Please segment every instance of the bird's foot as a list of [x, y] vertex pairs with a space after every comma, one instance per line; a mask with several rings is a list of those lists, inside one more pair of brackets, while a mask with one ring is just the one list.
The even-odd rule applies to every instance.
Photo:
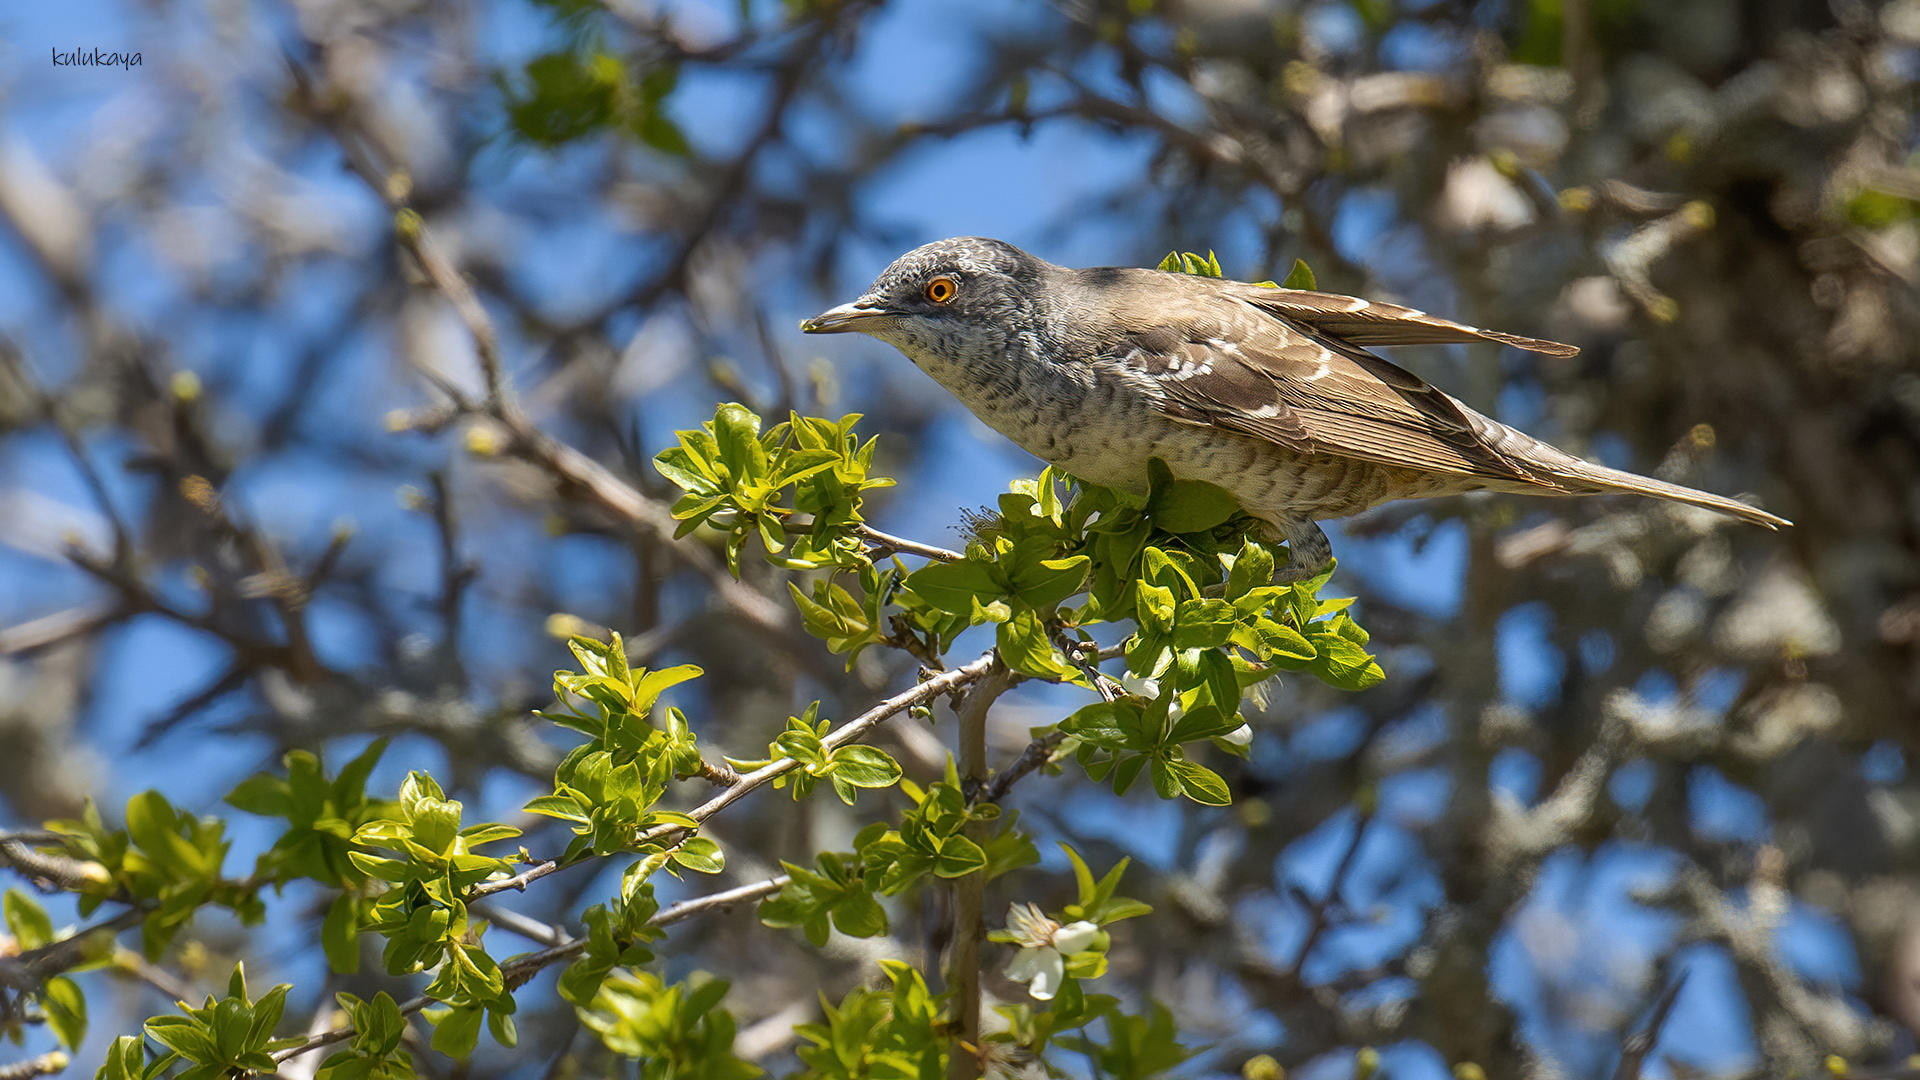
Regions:
[[1274, 579], [1276, 584], [1291, 584], [1309, 580], [1326, 570], [1333, 557], [1330, 541], [1318, 524], [1310, 520], [1288, 520], [1272, 524], [1281, 533], [1288, 547], [1289, 563], [1276, 572]]

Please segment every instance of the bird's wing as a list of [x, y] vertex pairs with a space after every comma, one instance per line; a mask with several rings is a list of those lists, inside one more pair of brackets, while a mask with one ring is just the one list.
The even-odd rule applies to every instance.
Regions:
[[1155, 326], [1135, 321], [1116, 346], [1115, 358], [1156, 380], [1165, 391], [1163, 407], [1171, 418], [1215, 425], [1277, 443], [1300, 453], [1328, 453], [1404, 467], [1556, 487], [1489, 444], [1500, 429], [1412, 373], [1316, 327], [1299, 325], [1236, 297], [1214, 295], [1160, 309]]
[[1552, 356], [1572, 356], [1580, 351], [1574, 346], [1482, 329], [1444, 319], [1405, 307], [1336, 294], [1246, 285], [1239, 285], [1231, 295], [1317, 332], [1357, 346], [1464, 343], [1486, 340]]

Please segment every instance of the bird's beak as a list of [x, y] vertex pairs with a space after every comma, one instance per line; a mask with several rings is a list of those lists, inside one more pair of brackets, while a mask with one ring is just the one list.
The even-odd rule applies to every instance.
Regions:
[[865, 330], [866, 324], [892, 315], [876, 301], [864, 298], [828, 310], [810, 319], [803, 320], [800, 327], [803, 332], [813, 334], [856, 332]]

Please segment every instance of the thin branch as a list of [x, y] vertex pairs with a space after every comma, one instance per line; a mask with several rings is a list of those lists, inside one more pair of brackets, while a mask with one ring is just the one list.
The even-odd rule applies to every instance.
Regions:
[[1614, 1074], [1614, 1080], [1640, 1080], [1642, 1063], [1658, 1042], [1660, 1034], [1687, 979], [1687, 972], [1683, 972], [1660, 996], [1644, 1029], [1629, 1037], [1623, 1045], [1621, 1058]]
[[[722, 910], [775, 893], [787, 883], [788, 877], [781, 876], [678, 903], [652, 917], [648, 925], [663, 927], [709, 911]], [[572, 958], [584, 951], [589, 941], [582, 937], [555, 945], [541, 951], [513, 958], [501, 964], [501, 973], [509, 989], [523, 985], [541, 970], [555, 963]], [[300, 1044], [275, 1052], [272, 1056], [276, 1063], [283, 1063], [316, 1049], [346, 1041], [356, 1033], [352, 1026], [343, 1026], [308, 1036]], [[402, 1004], [399, 1009], [403, 1015], [416, 1014], [436, 1003], [433, 999], [419, 995]]]
[[95, 864], [59, 854], [51, 854], [33, 850], [33, 846], [48, 846], [61, 844], [64, 839], [57, 834], [31, 831], [0, 833], [0, 866], [12, 868], [31, 880], [48, 883], [67, 890], [76, 890], [88, 883], [103, 881], [104, 869]]
[[0, 656], [20, 655], [51, 647], [73, 639], [87, 636], [125, 616], [125, 612], [120, 608], [83, 606], [56, 612], [0, 630]]
[[32, 1078], [54, 1074], [64, 1071], [70, 1064], [69, 1055], [60, 1051], [52, 1051], [24, 1061], [0, 1067], [0, 1080], [32, 1080]]
[[1011, 766], [995, 775], [982, 796], [982, 801], [996, 803], [1001, 801], [1009, 794], [1012, 787], [1022, 779], [1043, 767], [1059, 744], [1065, 740], [1067, 733], [1055, 730], [1033, 739]]
[[[822, 742], [828, 752], [859, 739], [890, 718], [951, 691], [965, 687], [986, 674], [996, 657], [991, 651], [967, 665], [944, 672], [882, 702], [831, 732]], [[737, 782], [688, 813], [697, 821], [704, 821], [741, 798], [800, 765], [796, 760], [787, 756], [737, 778]], [[510, 890], [523, 890], [527, 884], [565, 868], [558, 860], [545, 860], [512, 877], [480, 884], [468, 892], [468, 901]], [[662, 826], [640, 834], [634, 844], [666, 842], [687, 830], [679, 826]]]
[[666, 926], [716, 909], [725, 910], [739, 904], [758, 900], [781, 890], [790, 880], [788, 875], [782, 874], [764, 880], [696, 898], [675, 903], [657, 914], [649, 921], [652, 926]]
[[110, 919], [80, 931], [65, 939], [0, 960], [0, 982], [16, 989], [32, 991], [38, 989], [45, 978], [68, 970], [86, 961], [99, 940], [109, 941], [121, 931], [141, 923], [150, 914], [146, 908], [132, 907]]
[[574, 940], [574, 936], [560, 926], [543, 922], [516, 911], [493, 904], [476, 904], [471, 906], [472, 911], [492, 924], [527, 939], [546, 946], [557, 946], [566, 944]]
[[[980, 946], [985, 934], [983, 913], [985, 873], [980, 870], [953, 881], [953, 930], [944, 979], [952, 992], [952, 1034], [957, 1044], [949, 1054], [947, 1080], [974, 1080], [981, 1075], [981, 1061], [966, 1048], [981, 1046], [981, 1003]], [[958, 766], [964, 790], [970, 798], [985, 789], [989, 779], [986, 744], [987, 714], [996, 700], [1013, 684], [1012, 672], [992, 653], [987, 672], [969, 688], [958, 710], [959, 744]], [[965, 831], [977, 844], [985, 839], [985, 822], [970, 820]]]
[[140, 952], [124, 947], [116, 947], [113, 956], [114, 966], [145, 982], [172, 1001], [192, 1002], [198, 996], [190, 985], [174, 973], [147, 960]]
[[1339, 895], [1357, 860], [1372, 815], [1362, 814], [1356, 821], [1354, 834], [1336, 869], [1326, 892], [1319, 902], [1311, 905], [1311, 920], [1308, 930], [1291, 964], [1291, 970], [1298, 977], [1308, 957], [1332, 923], [1331, 910], [1339, 902]]
[[965, 556], [958, 552], [892, 535], [862, 524], [854, 527], [855, 534], [872, 545], [869, 556], [878, 557], [897, 552], [949, 563], [963, 561]]

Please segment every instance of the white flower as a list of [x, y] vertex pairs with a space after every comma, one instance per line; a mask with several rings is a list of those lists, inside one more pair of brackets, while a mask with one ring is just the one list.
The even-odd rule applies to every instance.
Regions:
[[1156, 680], [1139, 676], [1131, 672], [1119, 676], [1118, 680], [1123, 688], [1133, 695], [1150, 700], [1158, 699], [1159, 694], [1159, 686]]
[[1035, 905], [1016, 903], [1010, 905], [1006, 928], [1020, 946], [1020, 950], [1004, 971], [1008, 978], [1028, 984], [1030, 995], [1039, 1000], [1052, 1000], [1065, 978], [1064, 956], [1083, 951], [1091, 945], [1099, 929], [1096, 924], [1083, 920], [1063, 926], [1048, 917]]
[[1237, 728], [1221, 736], [1222, 740], [1230, 744], [1243, 747], [1249, 746], [1253, 738], [1253, 731], [1248, 724], [1244, 723]]

